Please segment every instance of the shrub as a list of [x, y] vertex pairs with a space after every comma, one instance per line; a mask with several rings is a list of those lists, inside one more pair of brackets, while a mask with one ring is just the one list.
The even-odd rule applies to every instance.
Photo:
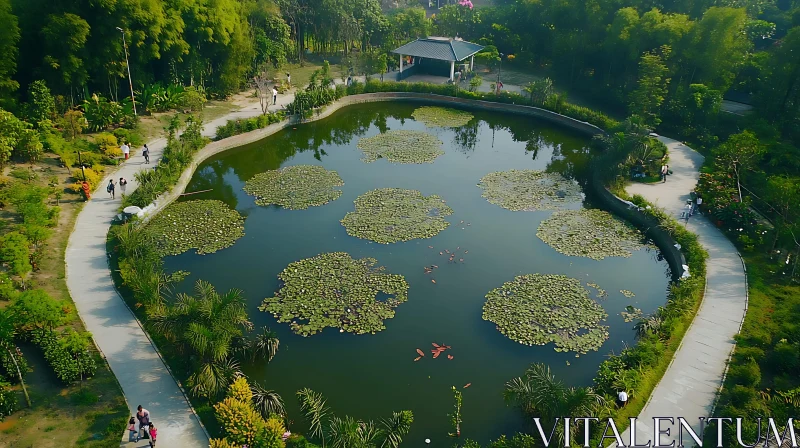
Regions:
[[770, 356], [770, 365], [777, 373], [786, 373], [797, 372], [800, 367], [800, 345], [796, 343], [794, 345], [781, 340], [775, 347]]
[[7, 263], [11, 272], [16, 275], [23, 277], [32, 270], [29, 258], [30, 251], [29, 242], [25, 236], [18, 232], [10, 232], [0, 238], [0, 259]]
[[16, 393], [12, 390], [9, 384], [0, 382], [0, 422], [6, 417], [10, 415], [19, 409]]
[[73, 170], [72, 174], [74, 178], [78, 181], [70, 187], [71, 190], [77, 193], [82, 190], [81, 182], [85, 180], [89, 183], [91, 191], [94, 191], [99, 185], [102, 180], [101, 175], [90, 168], [85, 168], [82, 170], [79, 168]]
[[241, 446], [230, 442], [225, 439], [212, 439], [214, 438], [210, 439], [210, 443], [209, 448], [240, 448]]
[[233, 442], [239, 446], [246, 444], [252, 445], [257, 435], [263, 431], [265, 423], [262, 418], [250, 403], [244, 402], [231, 397], [227, 397], [221, 402], [214, 405], [215, 415], [220, 425], [224, 430], [228, 440]]
[[318, 446], [310, 442], [301, 435], [294, 435], [294, 434], [288, 438], [286, 442], [286, 446], [290, 448], [319, 448]]
[[[0, 377], [13, 384], [18, 382], [19, 378], [17, 370], [17, 365], [19, 368], [19, 373], [22, 375], [23, 379], [27, 376], [29, 369], [28, 363], [24, 356], [21, 355], [21, 351], [17, 350], [16, 356], [13, 359], [6, 350], [0, 350]], [[12, 350], [16, 349], [12, 346]]]
[[735, 383], [751, 388], [758, 387], [761, 381], [761, 371], [756, 361], [751, 357], [745, 364], [731, 366], [728, 374]]
[[43, 290], [37, 289], [32, 289], [21, 292], [8, 308], [15, 318], [16, 325], [26, 331], [43, 330], [52, 330], [70, 321], [74, 316], [72, 309], [68, 302], [54, 299]]
[[267, 127], [271, 124], [281, 122], [285, 117], [285, 113], [279, 110], [278, 112], [270, 113], [247, 119], [230, 120], [225, 124], [217, 128], [215, 139], [219, 140], [243, 133]]
[[233, 398], [246, 403], [250, 403], [252, 399], [252, 391], [245, 377], [241, 376], [228, 386], [227, 397]]
[[[738, 408], [744, 408], [751, 402], [757, 399], [757, 392], [753, 388], [737, 384], [732, 389], [728, 389], [728, 395], [732, 404]], [[739, 414], [730, 414], [733, 415], [741, 415]]]
[[118, 128], [113, 131], [113, 134], [117, 139], [119, 143], [127, 142], [130, 146], [135, 147], [141, 146], [145, 142], [141, 134], [135, 130], [128, 129], [124, 128]]
[[90, 335], [86, 333], [79, 333], [72, 329], [67, 329], [60, 335], [53, 330], [44, 329], [34, 331], [33, 341], [42, 349], [45, 359], [52, 368], [59, 379], [67, 385], [94, 375], [96, 371], [96, 363], [89, 349], [89, 341]]

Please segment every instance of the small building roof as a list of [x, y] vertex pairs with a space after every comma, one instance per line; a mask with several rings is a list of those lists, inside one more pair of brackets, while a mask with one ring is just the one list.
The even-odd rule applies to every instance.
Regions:
[[462, 40], [458, 38], [436, 37], [429, 37], [425, 38], [419, 38], [400, 47], [392, 51], [392, 53], [439, 60], [452, 61], [461, 61], [481, 51], [484, 47], [480, 45]]

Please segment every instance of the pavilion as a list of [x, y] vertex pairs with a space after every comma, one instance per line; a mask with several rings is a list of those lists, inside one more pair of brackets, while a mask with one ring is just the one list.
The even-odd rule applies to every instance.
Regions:
[[428, 37], [426, 38], [419, 38], [400, 47], [392, 51], [392, 53], [398, 54], [400, 59], [400, 72], [399, 79], [403, 79], [403, 60], [404, 56], [412, 56], [418, 61], [429, 59], [450, 62], [450, 72], [449, 79], [454, 80], [455, 66], [456, 62], [460, 62], [470, 58], [469, 66], [471, 71], [474, 66], [474, 55], [482, 50], [483, 46], [463, 40], [459, 38], [435, 37]]

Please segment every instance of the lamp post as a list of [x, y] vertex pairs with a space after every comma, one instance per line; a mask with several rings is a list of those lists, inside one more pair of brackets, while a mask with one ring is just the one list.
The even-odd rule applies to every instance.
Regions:
[[115, 28], [120, 31], [122, 35], [124, 49], [125, 53], [126, 63], [128, 74], [130, 91], [132, 100], [134, 115], [138, 116], [135, 103], [135, 96], [132, 84], [132, 80], [129, 62], [126, 42], [124, 30], [119, 27]]
[[499, 95], [500, 89], [500, 81], [502, 65], [502, 60], [504, 55], [503, 53], [499, 53], [500, 59], [499, 63], [498, 70], [497, 80], [495, 85], [496, 91], [495, 90], [496, 95]]

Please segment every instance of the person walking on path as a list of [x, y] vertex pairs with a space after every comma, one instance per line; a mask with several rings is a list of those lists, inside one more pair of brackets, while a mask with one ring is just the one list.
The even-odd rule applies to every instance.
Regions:
[[287, 78], [287, 83], [289, 86], [290, 89], [291, 87], [291, 77], [290, 73], [287, 72], [286, 74]]
[[273, 105], [276, 105], [277, 97], [278, 92], [276, 86], [273, 86], [272, 93], [273, 101]]
[[127, 160], [129, 159], [130, 152], [130, 148], [128, 144], [127, 143], [123, 143], [123, 144], [120, 149], [121, 149], [124, 156], [124, 159]]
[[85, 198], [85, 201], [89, 201], [91, 197], [90, 185], [89, 184], [85, 179], [81, 184], [82, 191]]
[[122, 176], [119, 180], [119, 184], [121, 191], [122, 194], [124, 195], [126, 192], [127, 180], [125, 180]]
[[150, 151], [146, 144], [144, 144], [142, 152], [142, 156], [143, 155], [145, 159], [145, 163], [148, 164], [150, 163], [149, 157], [150, 153]]
[[137, 408], [137, 412], [136, 416], [139, 422], [139, 438], [149, 438], [150, 415], [149, 411], [145, 409], [140, 405]]
[[138, 437], [136, 429], [135, 418], [131, 416], [128, 423], [129, 437], [129, 442], [138, 442]]
[[665, 184], [666, 180], [668, 169], [668, 165], [662, 165], [661, 170], [661, 175], [663, 184], [664, 182]]
[[107, 187], [107, 191], [110, 195], [111, 200], [115, 199], [115, 184], [113, 179], [110, 179], [108, 184]]
[[153, 448], [156, 446], [157, 433], [157, 429], [151, 422], [149, 431], [150, 437], [150, 447]]

